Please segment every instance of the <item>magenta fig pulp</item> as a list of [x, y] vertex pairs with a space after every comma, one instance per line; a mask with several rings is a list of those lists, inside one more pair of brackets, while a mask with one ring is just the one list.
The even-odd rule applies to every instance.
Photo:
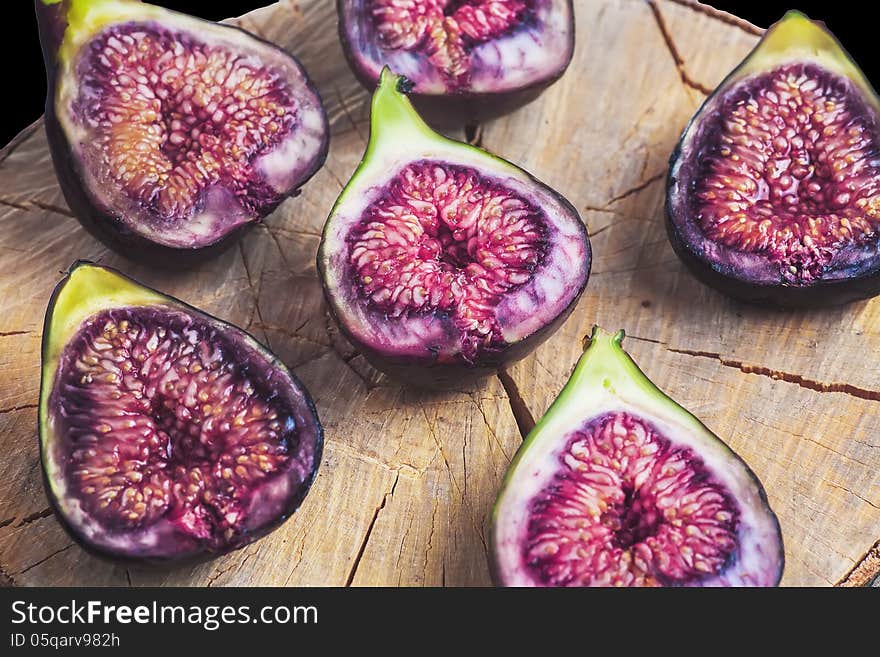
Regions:
[[329, 307], [345, 334], [379, 370], [421, 385], [459, 384], [490, 373], [534, 349], [570, 314], [588, 279], [591, 252], [587, 234], [576, 210], [564, 198], [515, 166], [480, 149], [442, 137], [424, 124], [399, 88], [405, 81], [386, 70], [373, 99], [370, 143], [362, 163], [340, 197], [327, 220], [318, 256], [318, 265]]
[[880, 283], [880, 103], [870, 83], [826, 28], [792, 11], [770, 29], [753, 52], [717, 89], [687, 127], [671, 164], [667, 205], [669, 235], [676, 252], [702, 280], [737, 298], [786, 306], [832, 304], [878, 294]]
[[506, 586], [776, 586], [781, 578], [785, 558], [779, 525], [759, 481], [746, 464], [702, 423], [655, 387], [622, 349], [623, 332], [613, 336], [596, 327], [588, 347], [563, 391], [526, 439], [509, 468], [491, 517], [491, 562], [496, 583]]
[[78, 262], [54, 291], [45, 322], [39, 421], [42, 460], [47, 493], [65, 527], [87, 549], [113, 558], [161, 561], [217, 554], [243, 546], [274, 528], [298, 509], [314, 478], [322, 455], [323, 433], [308, 393], [282, 363], [250, 335], [177, 300], [144, 287], [113, 270]]
[[237, 28], [212, 23], [132, 0], [35, 0], [49, 80], [46, 126], [55, 168], [67, 202], [84, 226], [97, 236], [132, 257], [168, 256], [153, 261], [170, 266], [189, 255], [210, 253], [271, 212], [315, 173], [325, 159], [328, 145], [327, 121], [318, 95], [298, 62], [290, 54]]
[[374, 89], [385, 65], [414, 82], [413, 99], [420, 111], [432, 121], [447, 124], [455, 122], [474, 122], [509, 111], [533, 99], [564, 73], [572, 58], [574, 47], [574, 15], [571, 0], [352, 0], [338, 0], [339, 27], [345, 53], [356, 75], [369, 90]]

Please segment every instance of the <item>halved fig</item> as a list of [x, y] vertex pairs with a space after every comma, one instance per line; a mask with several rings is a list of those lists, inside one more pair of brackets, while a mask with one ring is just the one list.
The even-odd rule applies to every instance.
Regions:
[[718, 88], [689, 123], [672, 158], [667, 199], [667, 228], [674, 250], [702, 281], [736, 298], [785, 306], [836, 304], [880, 293], [880, 101], [867, 79], [829, 31], [798, 12], [790, 12], [767, 32], [756, 48]]
[[139, 284], [114, 270], [79, 261], [58, 285], [50, 301], [43, 334], [39, 430], [44, 478], [48, 497], [69, 533], [88, 550], [113, 558], [162, 562], [218, 554], [240, 547], [271, 531], [298, 509], [315, 476], [322, 455], [323, 434], [312, 400], [285, 365], [247, 333], [181, 302]]
[[386, 65], [414, 82], [413, 100], [421, 113], [435, 124], [472, 123], [508, 112], [532, 100], [564, 73], [572, 59], [575, 40], [572, 0], [338, 0], [339, 28], [345, 54], [356, 76], [371, 91], [377, 86], [382, 69]]
[[105, 242], [129, 256], [172, 266], [187, 256], [211, 254], [268, 214], [312, 176], [323, 163], [328, 149], [328, 122], [319, 97], [300, 64], [289, 53], [238, 28], [216, 24], [133, 0], [35, 0], [49, 82], [45, 125], [58, 178], [68, 204], [84, 226]]
[[501, 586], [774, 586], [779, 583], [785, 562], [780, 526], [754, 473], [733, 451], [696, 418], [653, 385], [622, 348], [623, 331], [613, 336], [596, 327], [586, 350], [565, 388], [523, 443], [506, 475], [491, 516], [491, 563], [494, 581]]
[[589, 238], [577, 212], [564, 198], [517, 167], [478, 148], [446, 138], [432, 131], [420, 118], [406, 97], [407, 81], [386, 69], [372, 102], [371, 138], [364, 159], [340, 196], [326, 223], [318, 255], [318, 266], [330, 310], [345, 334], [379, 370], [419, 385], [455, 385], [492, 373], [499, 367], [526, 355], [551, 334], [573, 309], [586, 284], [591, 262]]

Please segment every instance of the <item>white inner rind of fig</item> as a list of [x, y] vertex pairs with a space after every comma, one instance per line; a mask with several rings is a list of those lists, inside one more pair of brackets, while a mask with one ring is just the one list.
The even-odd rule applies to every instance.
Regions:
[[[654, 404], [651, 413], [623, 405], [615, 394], [594, 389], [582, 405], [568, 399], [562, 409], [552, 409], [539, 425], [505, 483], [494, 514], [492, 545], [498, 579], [507, 586], [774, 586], [781, 569], [781, 547], [778, 526], [752, 474], [738, 458], [715, 437], [678, 422], [673, 414], [663, 410], [667, 404]], [[599, 449], [584, 439], [601, 437], [603, 430], [619, 442], [608, 449]], [[621, 522], [630, 523], [630, 531], [621, 528]], [[677, 471], [664, 473], [663, 466]]]
[[344, 0], [341, 5], [342, 28], [350, 44], [351, 56], [365, 77], [377, 81], [384, 65], [415, 82], [414, 92], [418, 94], [487, 94], [518, 90], [553, 79], [563, 71], [572, 55], [574, 40], [570, 3], [551, 0], [475, 0], [463, 3], [450, 0], [417, 0], [401, 3], [391, 0]]
[[108, 24], [80, 46], [74, 61], [61, 68], [55, 110], [77, 163], [79, 177], [98, 207], [133, 232], [161, 245], [179, 248], [197, 248], [215, 243], [235, 228], [266, 215], [315, 171], [326, 145], [327, 125], [320, 101], [299, 65], [289, 55], [238, 30], [168, 13], [163, 22], [134, 20]]
[[49, 399], [48, 432], [44, 454], [51, 491], [67, 524], [90, 546], [113, 555], [140, 558], [178, 558], [201, 552], [217, 552], [242, 545], [294, 511], [312, 480], [320, 445], [319, 430], [306, 397], [284, 367], [239, 330], [168, 306], [111, 309], [89, 318], [63, 350]]
[[[584, 229], [577, 214], [552, 191], [509, 165], [502, 165], [480, 151], [460, 146], [447, 147], [454, 159], [447, 160], [440, 146], [437, 154], [421, 160], [388, 162], [386, 167], [371, 163], [369, 171], [383, 170], [378, 180], [369, 173], [357, 175], [326, 225], [323, 255], [325, 274], [336, 316], [357, 340], [384, 356], [418, 358], [433, 362], [476, 362], [537, 332], [566, 310], [582, 291], [589, 269], [590, 255]], [[425, 227], [429, 223], [445, 232], [445, 238], [429, 235]]]

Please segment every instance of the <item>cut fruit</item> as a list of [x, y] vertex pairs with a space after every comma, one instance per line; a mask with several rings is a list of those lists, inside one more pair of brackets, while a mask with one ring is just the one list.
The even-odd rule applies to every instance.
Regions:
[[478, 148], [442, 137], [424, 124], [400, 90], [407, 82], [386, 69], [373, 99], [371, 137], [364, 159], [338, 200], [327, 221], [318, 254], [318, 266], [330, 310], [346, 335], [379, 370], [421, 385], [459, 384], [487, 374], [533, 350], [569, 315], [587, 282], [591, 257], [589, 240], [578, 213], [564, 198], [517, 167]]
[[504, 480], [491, 517], [491, 563], [496, 584], [506, 586], [776, 586], [782, 575], [784, 556], [780, 527], [759, 481], [747, 465], [700, 421], [656, 388], [622, 349], [623, 331], [613, 336], [597, 327], [568, 384], [519, 449]]
[[572, 58], [574, 49], [574, 13], [571, 0], [447, 0], [338, 0], [339, 28], [345, 53], [357, 77], [371, 91], [377, 86], [382, 69], [386, 65], [414, 82], [413, 99], [422, 114], [432, 122], [441, 124], [472, 123], [505, 113], [532, 100], [564, 73]]
[[222, 553], [245, 545], [274, 529], [297, 509], [308, 491], [322, 457], [323, 433], [310, 396], [283, 363], [248, 334], [175, 299], [145, 287], [111, 269], [79, 261], [57, 287], [49, 304], [44, 331], [39, 423], [42, 463], [47, 494], [68, 532], [89, 550], [112, 558], [161, 561]]
[[172, 266], [189, 255], [212, 253], [272, 211], [318, 170], [328, 150], [328, 124], [320, 98], [299, 63], [288, 53], [237, 28], [216, 24], [132, 0], [35, 0], [49, 80], [46, 126], [57, 175], [69, 206], [88, 230], [127, 255]]
[[880, 293], [880, 100], [861, 71], [825, 27], [791, 11], [771, 28], [746, 60], [719, 86], [686, 128], [671, 164], [667, 205], [667, 227], [674, 250], [701, 280], [738, 299], [786, 306], [836, 304]]

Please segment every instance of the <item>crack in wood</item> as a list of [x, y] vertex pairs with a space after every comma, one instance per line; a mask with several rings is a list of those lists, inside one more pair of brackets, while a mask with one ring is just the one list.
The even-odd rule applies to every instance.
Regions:
[[789, 434], [811, 443], [843, 458], [863, 466], [868, 469], [873, 469], [872, 465], [844, 453], [807, 435], [794, 433], [789, 431]]
[[44, 202], [33, 200], [26, 200], [22, 202], [15, 201], [5, 198], [0, 197], [0, 205], [27, 212], [32, 212], [35, 210], [41, 210], [46, 211], [64, 216], [68, 218], [75, 218], [75, 216], [70, 210]]
[[17, 573], [17, 575], [22, 575], [62, 553], [73, 547], [77, 543], [70, 543], [64, 547], [53, 552], [47, 556], [37, 562], [30, 565], [25, 568]]
[[52, 507], [48, 507], [40, 511], [30, 514], [22, 519], [15, 527], [18, 528], [23, 527], [36, 521], [53, 515], [54, 511]]
[[653, 15], [658, 28], [677, 69], [681, 80], [684, 85], [701, 93], [707, 96], [711, 94], [714, 90], [707, 87], [690, 76], [686, 68], [685, 63], [677, 48], [667, 27], [659, 8], [654, 0], [647, 0], [647, 4]]
[[536, 422], [515, 381], [511, 375], [504, 369], [499, 369], [497, 375], [502, 385], [508, 396], [508, 400], [520, 433], [523, 441], [535, 426]]
[[406, 478], [417, 479], [424, 475], [430, 467], [426, 466], [420, 468], [410, 463], [402, 462], [388, 462], [361, 452], [350, 446], [344, 443], [332, 442], [334, 443], [326, 443], [325, 448], [330, 452], [335, 453], [367, 464], [374, 465], [397, 475], [402, 475]]
[[31, 211], [31, 208], [21, 203], [16, 202], [0, 197], [0, 205], [23, 211], [27, 212]]
[[436, 432], [436, 428], [428, 416], [427, 409], [423, 407], [422, 412], [428, 431], [438, 450], [438, 453], [443, 461], [447, 472], [459, 496], [461, 496], [461, 489], [454, 475], [449, 461], [445, 453], [441, 442]]
[[3, 409], [0, 409], [0, 415], [6, 414], [22, 410], [30, 409], [34, 409], [38, 408], [38, 404], [34, 403], [19, 405]]
[[341, 191], [345, 189], [346, 185], [335, 171], [334, 171], [325, 163], [323, 169], [327, 171], [334, 180], [339, 186]]
[[335, 354], [338, 358], [361, 382], [368, 393], [378, 388], [385, 387], [380, 384], [372, 382], [352, 365], [351, 362], [361, 354], [353, 348], [350, 353], [344, 353], [339, 344], [339, 340], [334, 339], [332, 320], [330, 316], [329, 312], [325, 312], [325, 319], [324, 328], [329, 340], [328, 351], [325, 353], [310, 359], [299, 365], [299, 367], [318, 359], [330, 353]]
[[[634, 335], [627, 333], [625, 336], [626, 339], [630, 339], [659, 345], [666, 346], [666, 343], [660, 340], [651, 338], [642, 337]], [[589, 339], [589, 334], [584, 339], [585, 347]]]
[[471, 398], [482, 418], [487, 431], [492, 440], [506, 459], [508, 463], [512, 460], [512, 456], [508, 454], [493, 428], [488, 420], [486, 413], [477, 399], [472, 394]]
[[[272, 229], [277, 233], [285, 236], [289, 236], [292, 238], [304, 236], [320, 239], [322, 238], [322, 234], [318, 232], [301, 229], [297, 229], [280, 226], [276, 226]], [[304, 201], [309, 197], [301, 196]], [[260, 225], [265, 225], [264, 223]]]
[[[261, 325], [263, 321], [260, 306], [260, 297], [262, 276], [260, 279], [260, 285], [255, 287], [253, 279], [247, 260], [244, 249], [243, 242], [239, 241], [238, 246], [239, 253], [242, 261], [242, 265], [245, 271], [249, 289], [252, 297], [254, 306], [252, 311], [259, 319]], [[264, 340], [271, 350], [272, 346], [264, 329], [263, 334]], [[252, 315], [248, 322], [248, 330], [252, 329], [254, 324]]]
[[880, 505], [879, 505], [864, 497], [858, 493], [844, 486], [828, 481], [822, 481], [826, 486], [843, 491], [864, 502], [875, 509], [880, 510]]
[[[869, 401], [880, 401], [880, 391], [863, 388], [850, 384], [835, 382], [824, 382], [808, 378], [802, 375], [747, 363], [737, 360], [726, 358], [718, 352], [686, 349], [674, 347], [661, 340], [634, 335], [627, 333], [626, 338], [662, 346], [672, 353], [715, 360], [723, 366], [737, 369], [746, 374], [753, 374], [796, 385], [800, 387], [822, 393], [842, 393], [861, 399]], [[863, 445], [876, 449], [878, 445], [859, 441]], [[589, 334], [583, 340], [585, 346], [589, 340]]]
[[397, 581], [395, 585], [399, 587], [402, 583], [401, 574], [403, 570], [401, 567], [401, 562], [403, 558], [403, 552], [407, 542], [414, 523], [414, 518], [415, 514], [410, 514], [408, 523], [401, 536], [400, 539], [395, 565], [395, 569], [398, 573]]
[[666, 0], [669, 2], [688, 8], [696, 13], [704, 15], [723, 23], [740, 29], [750, 35], [761, 36], [764, 34], [764, 30], [738, 17], [714, 8], [696, 0]]
[[616, 270], [614, 269], [595, 271], [590, 274], [591, 277], [606, 276], [617, 276], [656, 269], [669, 266], [678, 266], [681, 262], [675, 258], [654, 263], [645, 264], [625, 269]]
[[241, 570], [248, 560], [259, 551], [259, 546], [256, 549], [249, 552], [239, 561], [237, 561], [228, 568], [220, 569], [217, 572], [210, 576], [205, 586], [208, 587], [212, 587], [216, 582], [220, 578], [224, 575], [233, 571], [237, 572]]
[[815, 380], [796, 374], [771, 369], [767, 367], [750, 364], [741, 361], [724, 358], [720, 353], [676, 348], [667, 346], [668, 350], [674, 353], [690, 356], [717, 360], [723, 366], [737, 369], [747, 374], [753, 374], [797, 385], [803, 388], [823, 393], [843, 393], [861, 399], [871, 401], [880, 401], [880, 391], [871, 390], [845, 383], [833, 382], [828, 383]]
[[871, 586], [874, 581], [880, 576], [880, 540], [878, 540], [855, 564], [845, 576], [833, 585], [839, 587], [864, 587]]
[[589, 239], [593, 239], [599, 235], [600, 235], [609, 229], [616, 224], [616, 222], [612, 222], [590, 233], [588, 232]]
[[628, 189], [621, 193], [611, 198], [606, 205], [605, 207], [613, 205], [633, 195], [642, 191], [665, 178], [666, 174], [666, 169], [654, 175], [633, 187]]
[[307, 527], [304, 527], [300, 535], [301, 539], [296, 550], [296, 556], [291, 562], [290, 570], [283, 586], [290, 586], [290, 583], [296, 572], [296, 570], [303, 561], [306, 547], [306, 539], [314, 526], [320, 518], [320, 514], [313, 514], [312, 518]]
[[444, 463], [446, 471], [452, 484], [462, 501], [462, 505], [467, 512], [473, 527], [485, 549], [486, 543], [483, 531], [482, 524], [477, 522], [476, 516], [473, 508], [458, 482], [454, 474], [449, 461], [444, 451], [442, 443], [437, 434], [435, 426], [432, 424], [427, 414], [427, 410], [423, 407], [422, 412], [424, 416], [429, 433], [438, 448], [438, 452]]
[[282, 247], [279, 239], [273, 228], [266, 223], [262, 223], [261, 226], [265, 229], [277, 248], [282, 261], [289, 272], [295, 271], [290, 262], [288, 261], [286, 253]]
[[427, 579], [427, 573], [430, 553], [433, 547], [433, 542], [435, 531], [436, 516], [439, 505], [435, 499], [432, 503], [431, 524], [425, 552], [425, 558], [423, 568], [423, 581]]
[[366, 531], [346, 580], [345, 587], [351, 587], [363, 557], [370, 538], [381, 512], [385, 509], [388, 502], [393, 496], [399, 479], [399, 473], [395, 478], [389, 491], [385, 493], [380, 504], [376, 508]]
[[64, 216], [70, 218], [76, 218], [75, 214], [67, 208], [35, 200], [32, 200], [28, 202], [33, 206], [37, 208]]
[[605, 207], [594, 206], [590, 205], [585, 205], [581, 207], [583, 211], [588, 212], [605, 213], [615, 215], [622, 215], [623, 213], [616, 210]]
[[332, 345], [298, 333], [297, 329], [291, 329], [284, 327], [271, 324], [267, 324], [263, 322], [262, 317], [259, 317], [259, 321], [253, 324], [254, 327], [264, 331], [270, 331], [279, 333], [288, 337], [310, 343], [328, 350], [332, 350]]
[[341, 362], [359, 379], [364, 386], [367, 392], [370, 392], [383, 386], [372, 382], [362, 373], [351, 364], [361, 354], [355, 354], [347, 359], [340, 356]]

